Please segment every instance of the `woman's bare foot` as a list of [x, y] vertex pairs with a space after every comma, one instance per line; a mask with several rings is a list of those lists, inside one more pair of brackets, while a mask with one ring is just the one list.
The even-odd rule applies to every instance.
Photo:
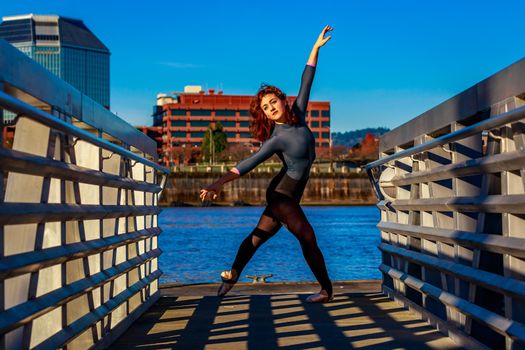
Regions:
[[323, 303], [327, 302], [332, 301], [334, 296], [333, 295], [329, 295], [327, 291], [323, 290], [320, 291], [320, 292], [309, 296], [306, 300], [306, 302], [311, 303]]
[[228, 270], [221, 272], [221, 278], [223, 282], [219, 288], [217, 294], [220, 298], [221, 297], [225, 295], [232, 289], [236, 282], [237, 282], [238, 278], [236, 271], [233, 269], [228, 271]]

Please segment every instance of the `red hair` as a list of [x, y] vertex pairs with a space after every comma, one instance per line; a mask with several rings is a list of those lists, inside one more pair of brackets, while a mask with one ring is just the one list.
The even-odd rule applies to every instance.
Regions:
[[250, 124], [250, 130], [253, 136], [260, 141], [264, 141], [269, 138], [276, 122], [266, 116], [260, 105], [263, 97], [268, 94], [273, 93], [281, 100], [285, 100], [285, 123], [288, 124], [295, 125], [299, 123], [299, 119], [293, 112], [286, 97], [286, 94], [276, 87], [271, 85], [262, 84], [257, 93], [253, 98], [250, 104], [250, 113], [252, 117], [252, 120]]

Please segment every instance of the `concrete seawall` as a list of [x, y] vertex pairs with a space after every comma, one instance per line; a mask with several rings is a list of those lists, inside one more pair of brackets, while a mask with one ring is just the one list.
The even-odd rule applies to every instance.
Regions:
[[[301, 202], [304, 205], [370, 205], [375, 204], [375, 198], [369, 181], [364, 175], [356, 174], [311, 174]], [[219, 178], [221, 174], [197, 173], [171, 173], [161, 199], [160, 204], [165, 206], [190, 205], [201, 205], [199, 198], [200, 189], [211, 184]], [[265, 195], [267, 186], [275, 174], [269, 173], [249, 173], [234, 181], [227, 183], [224, 187], [219, 199], [212, 202], [219, 205], [266, 205]]]

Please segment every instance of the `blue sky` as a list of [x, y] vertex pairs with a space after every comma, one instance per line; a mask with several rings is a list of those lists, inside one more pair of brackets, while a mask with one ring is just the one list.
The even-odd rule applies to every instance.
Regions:
[[81, 19], [111, 50], [111, 110], [132, 124], [151, 124], [150, 116], [158, 92], [181, 91], [185, 85], [201, 85], [205, 88], [222, 88], [225, 94], [254, 94], [262, 82], [273, 83], [290, 95], [297, 94], [301, 73], [312, 46], [323, 27], [327, 24], [333, 27], [332, 38], [321, 50], [311, 100], [331, 101], [332, 111], [332, 132], [382, 126], [393, 128], [401, 124], [522, 58], [521, 34], [525, 1], [402, 1], [250, 1], [153, 1], [1, 0], [0, 16], [30, 13], [62, 15]]

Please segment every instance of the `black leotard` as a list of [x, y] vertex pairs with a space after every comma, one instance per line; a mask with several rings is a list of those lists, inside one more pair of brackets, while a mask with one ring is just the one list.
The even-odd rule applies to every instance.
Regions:
[[302, 74], [301, 85], [298, 95], [292, 106], [292, 110], [299, 119], [298, 125], [292, 125], [284, 123], [276, 123], [269, 138], [265, 141], [257, 152], [251, 156], [239, 162], [232, 170], [242, 176], [276, 153], [282, 161], [284, 166], [279, 173], [272, 180], [269, 186], [268, 191], [274, 190], [285, 194], [297, 200], [301, 198], [306, 184], [308, 180], [311, 166], [315, 158], [315, 138], [308, 126], [305, 119], [310, 92], [315, 72], [315, 67], [310, 65], [306, 65]]

